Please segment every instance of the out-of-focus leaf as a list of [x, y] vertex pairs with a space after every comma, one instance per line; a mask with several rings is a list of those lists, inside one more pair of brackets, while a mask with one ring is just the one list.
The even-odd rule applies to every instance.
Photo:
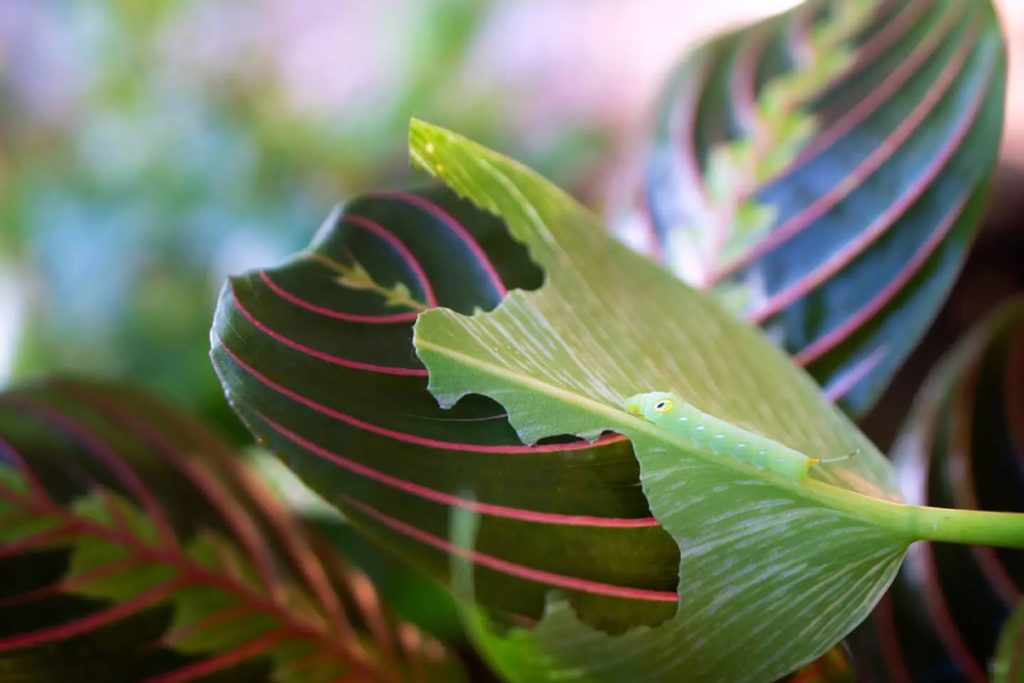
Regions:
[[[910, 502], [971, 509], [1024, 511], [1024, 299], [1015, 300], [994, 312], [948, 355], [922, 388], [911, 415], [893, 450], [894, 462]], [[1020, 600], [1024, 581], [1024, 554], [1019, 550], [923, 543], [913, 546], [893, 589], [890, 603], [875, 616], [876, 630], [885, 634], [885, 659], [894, 679], [929, 683], [960, 677], [972, 681], [986, 681], [989, 663], [995, 651], [1000, 627]]]
[[223, 443], [189, 418], [149, 396], [123, 387], [64, 380], [0, 394], [0, 678], [4, 681], [145, 681], [168, 683], [212, 676], [219, 680], [330, 681], [339, 679], [369, 681], [458, 680], [458, 669], [445, 660], [441, 645], [384, 613], [366, 576], [348, 567], [323, 539], [295, 521]]
[[268, 486], [282, 497], [290, 509], [301, 516], [305, 522], [321, 531], [335, 546], [347, 560], [366, 572], [377, 588], [383, 600], [401, 617], [448, 642], [462, 639], [463, 634], [451, 594], [439, 583], [393, 553], [389, 553], [373, 543], [351, 526], [339, 511], [306, 485], [276, 457], [261, 449], [253, 449], [248, 460]]
[[812, 0], [787, 13], [706, 43], [683, 61], [664, 95], [646, 192], [653, 230], [652, 247], [677, 274], [698, 286], [712, 288], [745, 319], [761, 325], [848, 411], [856, 415], [868, 409], [926, 329], [951, 287], [976, 228], [1001, 133], [1006, 63], [999, 28], [990, 0]]
[[1024, 601], [1017, 606], [1004, 626], [1000, 636], [996, 653], [992, 668], [992, 683], [1024, 683]]
[[779, 683], [854, 683], [858, 680], [852, 663], [850, 653], [844, 645], [837, 645], [829, 650], [821, 657], [810, 664], [784, 679]]
[[[441, 129], [414, 121], [411, 133], [412, 158], [461, 194], [501, 217], [545, 271], [545, 285], [535, 292], [513, 291], [492, 312], [469, 315], [440, 308], [419, 315], [415, 340], [418, 355], [430, 371], [430, 389], [446, 407], [473, 393], [499, 400], [525, 443], [572, 433], [593, 439], [610, 430], [629, 436], [639, 460], [642, 486], [655, 516], [680, 546], [678, 612], [661, 625], [633, 629], [618, 637], [599, 632], [576, 617], [581, 604], [613, 613], [608, 599], [581, 582], [560, 586], [568, 600], [552, 599], [543, 620], [533, 628], [494, 632], [483, 614], [472, 622], [474, 635], [498, 669], [513, 681], [771, 680], [820, 655], [866, 616], [894, 575], [913, 533], [900, 518], [909, 509], [886, 500], [898, 497], [889, 464], [840, 412], [821, 397], [815, 384], [755, 330], [734, 319], [714, 298], [692, 289], [610, 239], [592, 214], [524, 166]], [[702, 449], [687, 439], [625, 413], [622, 403], [629, 394], [656, 389], [673, 391], [706, 411], [814, 455], [860, 451], [856, 458], [814, 469], [810, 479], [798, 483]], [[630, 611], [622, 610], [619, 627], [634, 625]], [[478, 543], [488, 539], [481, 526]]]
[[478, 597], [495, 610], [527, 624], [541, 617], [550, 587], [588, 586], [580, 608], [587, 618], [610, 629], [625, 623], [657, 623], [674, 614], [679, 557], [678, 547], [652, 517], [639, 485], [637, 464], [625, 439], [608, 437], [594, 444], [565, 439], [535, 447], [523, 446], [499, 405], [483, 397], [468, 398], [452, 410], [441, 410], [427, 389], [427, 376], [412, 346], [413, 324], [420, 310], [438, 304], [464, 313], [495, 307], [509, 289], [538, 287], [542, 275], [500, 221], [442, 190], [372, 196], [355, 201], [325, 223], [312, 248], [281, 268], [233, 278], [224, 290], [214, 325], [212, 358], [234, 408], [257, 436], [326, 501], [343, 509], [350, 521], [390, 548], [443, 578], [448, 571], [448, 512], [466, 508], [480, 512], [482, 531], [476, 553], [482, 568], [477, 580]]
[[451, 593], [434, 578], [428, 576], [401, 558], [372, 542], [351, 525], [314, 519], [313, 524], [335, 545], [350, 562], [359, 566], [373, 581], [382, 599], [396, 614], [448, 643], [466, 641]]

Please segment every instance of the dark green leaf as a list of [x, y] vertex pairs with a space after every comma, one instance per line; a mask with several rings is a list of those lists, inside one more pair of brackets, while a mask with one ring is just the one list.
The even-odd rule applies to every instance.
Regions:
[[538, 448], [523, 446], [498, 403], [473, 396], [452, 410], [441, 410], [427, 389], [427, 376], [412, 347], [412, 325], [419, 310], [439, 304], [464, 313], [495, 307], [509, 289], [538, 287], [542, 275], [497, 219], [441, 190], [371, 196], [354, 202], [327, 221], [312, 249], [281, 268], [232, 279], [223, 293], [213, 331], [213, 360], [234, 407], [254, 433], [308, 484], [386, 546], [441, 576], [448, 572], [448, 522], [450, 509], [472, 509], [481, 513], [479, 596], [490, 607], [523, 624], [540, 619], [549, 589], [585, 582], [600, 593], [576, 604], [587, 618], [609, 628], [622, 628], [622, 623], [657, 623], [673, 614], [679, 557], [677, 546], [651, 516], [639, 485], [637, 465], [626, 440], [607, 437], [596, 444], [562, 439]]

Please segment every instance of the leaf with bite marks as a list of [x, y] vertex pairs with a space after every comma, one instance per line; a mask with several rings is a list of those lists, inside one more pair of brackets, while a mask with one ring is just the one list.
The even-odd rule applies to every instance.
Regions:
[[[567, 602], [555, 600], [539, 626], [499, 636], [478, 623], [477, 638], [497, 666], [513, 680], [690, 680], [768, 681], [823, 653], [864, 617], [892, 579], [911, 540], [889, 464], [846, 418], [818, 393], [815, 383], [757, 331], [732, 318], [711, 296], [691, 289], [610, 239], [597, 221], [573, 200], [525, 167], [442, 129], [414, 121], [411, 133], [413, 158], [463, 196], [501, 217], [545, 271], [545, 285], [533, 292], [513, 291], [492, 312], [469, 315], [436, 308], [419, 316], [415, 338], [418, 355], [430, 371], [430, 388], [442, 405], [452, 406], [471, 393], [488, 395], [506, 407], [509, 420], [526, 443], [570, 433], [592, 439], [610, 430], [629, 436], [640, 465], [642, 486], [654, 515], [680, 547], [678, 611], [666, 622], [613, 637], [581, 622]], [[801, 484], [735, 459], [718, 457], [685, 438], [623, 411], [626, 397], [653, 389], [671, 391], [703, 411], [815, 457], [859, 451], [858, 457], [814, 469]]]

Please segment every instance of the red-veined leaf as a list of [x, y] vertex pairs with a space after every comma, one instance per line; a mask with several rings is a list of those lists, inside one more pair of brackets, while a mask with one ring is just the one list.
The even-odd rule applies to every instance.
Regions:
[[0, 395], [0, 678], [5, 681], [57, 680], [178, 682], [217, 676], [227, 680], [325, 681], [339, 680], [380, 681], [450, 680], [457, 675], [438, 644], [384, 613], [366, 576], [346, 566], [329, 545], [291, 517], [224, 444], [198, 424], [150, 396], [127, 388], [73, 381], [53, 382]]
[[[609, 239], [594, 216], [544, 178], [517, 162], [444, 129], [414, 119], [410, 131], [410, 151], [416, 165], [442, 178], [454, 191], [499, 216], [545, 270], [545, 284], [535, 292], [511, 292], [494, 311], [466, 315], [440, 308], [421, 313], [414, 328], [417, 354], [430, 370], [430, 390], [443, 406], [454, 406], [469, 395], [482, 394], [501, 402], [522, 439], [529, 443], [569, 433], [592, 439], [610, 431], [629, 436], [640, 464], [642, 485], [654, 515], [680, 545], [679, 609], [669, 621], [611, 636], [581, 622], [566, 601], [553, 598], [543, 620], [529, 628], [498, 629], [478, 610], [465, 610], [469, 633], [490, 662], [511, 680], [533, 683], [544, 681], [770, 681], [821, 656], [864, 618], [893, 578], [909, 542], [922, 531], [930, 536], [959, 517], [953, 512], [900, 505], [891, 466], [836, 408], [824, 400], [814, 382], [754, 329], [733, 318], [712, 296], [694, 290]], [[687, 424], [657, 426], [626, 411], [626, 397], [655, 388], [675, 390], [681, 400], [806, 453], [858, 453], [799, 477], [783, 479], [764, 469], [738, 471], [748, 444], [744, 433], [698, 418]], [[453, 533], [462, 548], [475, 548], [484, 535], [470, 534], [458, 515]], [[996, 542], [1022, 543], [1017, 525], [1001, 526]], [[461, 563], [460, 595], [470, 595], [473, 574]], [[987, 533], [1009, 520], [1004, 516], [979, 514], [992, 525], [974, 528]], [[753, 455], [772, 458], [765, 449]], [[909, 521], [920, 514], [927, 522]]]
[[691, 54], [679, 68], [664, 97], [646, 191], [653, 231], [651, 247], [680, 275], [699, 286], [714, 287], [748, 320], [761, 325], [851, 413], [861, 413], [871, 405], [932, 320], [957, 275], [978, 222], [1001, 131], [1006, 63], [997, 20], [989, 0], [911, 0], [831, 2], [812, 0], [787, 13], [709, 42]]
[[419, 311], [438, 305], [464, 312], [493, 308], [511, 288], [536, 288], [541, 273], [498, 220], [442, 190], [374, 195], [353, 202], [328, 220], [310, 249], [282, 267], [233, 278], [223, 292], [214, 325], [212, 358], [234, 408], [258, 437], [329, 502], [341, 508], [353, 522], [391, 548], [438, 575], [447, 574], [449, 511], [468, 508], [481, 514], [482, 538], [472, 557], [479, 569], [478, 593], [483, 601], [519, 624], [539, 619], [551, 588], [566, 592], [582, 617], [613, 629], [625, 623], [656, 623], [675, 612], [679, 549], [651, 516], [639, 484], [637, 463], [626, 440], [608, 436], [594, 444], [564, 439], [533, 447], [523, 446], [497, 403], [478, 395], [463, 401], [453, 410], [442, 410], [427, 389], [427, 376], [412, 347], [412, 326]]

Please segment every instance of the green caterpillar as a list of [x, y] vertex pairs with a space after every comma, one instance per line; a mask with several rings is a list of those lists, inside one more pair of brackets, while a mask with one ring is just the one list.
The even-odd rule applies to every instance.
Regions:
[[736, 426], [699, 410], [672, 393], [662, 392], [651, 392], [634, 395], [627, 400], [625, 406], [627, 412], [645, 419], [700, 446], [705, 447], [716, 453], [728, 455], [742, 461], [779, 474], [799, 484], [806, 479], [810, 466], [825, 462], [834, 462], [852, 456], [856, 451], [845, 456], [824, 461], [808, 457], [797, 451], [759, 434]]

